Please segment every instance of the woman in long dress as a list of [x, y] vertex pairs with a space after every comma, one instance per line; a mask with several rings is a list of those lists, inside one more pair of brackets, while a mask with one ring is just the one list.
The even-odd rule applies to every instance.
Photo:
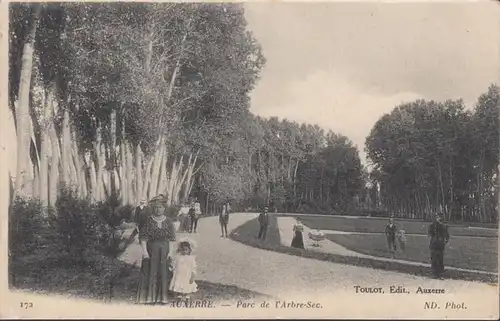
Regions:
[[168, 302], [168, 288], [172, 275], [169, 269], [169, 264], [171, 249], [174, 249], [176, 237], [175, 228], [170, 218], [165, 215], [166, 204], [165, 199], [161, 197], [157, 197], [150, 201], [151, 209], [145, 220], [141, 222], [142, 226], [139, 226], [139, 238], [142, 249], [142, 264], [137, 296], [137, 303], [144, 304], [164, 304]]
[[303, 239], [303, 233], [302, 235], [303, 230], [303, 226], [296, 224], [298, 225], [294, 225], [293, 232], [294, 232], [294, 236], [291, 243], [291, 247], [302, 249], [305, 249]]

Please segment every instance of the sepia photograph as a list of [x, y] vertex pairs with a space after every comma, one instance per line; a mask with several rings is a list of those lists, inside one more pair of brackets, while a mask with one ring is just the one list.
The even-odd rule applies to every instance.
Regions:
[[75, 1], [65, 2], [0, 2], [2, 69], [1, 161], [3, 177], [1, 235], [1, 318], [150, 318], [173, 319], [273, 318], [327, 319], [499, 319], [498, 245], [500, 106], [500, 3], [493, 1], [342, 2], [286, 1], [204, 2]]

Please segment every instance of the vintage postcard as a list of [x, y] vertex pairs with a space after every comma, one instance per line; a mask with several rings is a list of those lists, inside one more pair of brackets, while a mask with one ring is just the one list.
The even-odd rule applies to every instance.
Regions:
[[0, 6], [1, 43], [1, 182], [1, 318], [104, 318], [219, 319], [227, 318], [362, 319], [499, 319], [498, 252], [500, 69], [500, 5], [494, 1], [291, 2], [283, 1], [212, 2], [32, 2], [1, 1]]

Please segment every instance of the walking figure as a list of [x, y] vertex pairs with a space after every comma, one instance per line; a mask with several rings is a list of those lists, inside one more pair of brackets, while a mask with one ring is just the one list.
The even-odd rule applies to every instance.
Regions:
[[258, 218], [259, 224], [260, 226], [258, 236], [259, 239], [263, 239], [263, 241], [266, 237], [269, 220], [268, 208], [269, 207], [265, 206], [263, 212], [261, 212]]
[[445, 271], [444, 266], [444, 252], [445, 246], [448, 242], [450, 237], [448, 231], [447, 225], [442, 222], [442, 216], [440, 213], [435, 216], [435, 220], [429, 227], [428, 233], [430, 237], [430, 245], [429, 245], [431, 257], [431, 266], [434, 276], [438, 277]]
[[190, 210], [189, 209], [190, 225], [190, 233], [196, 233], [199, 216], [201, 214], [200, 205], [197, 201], [196, 203], [192, 204]]
[[304, 245], [303, 236], [303, 226], [299, 224], [295, 224], [293, 228], [294, 236], [291, 243], [291, 247], [302, 249], [305, 249]]
[[385, 229], [385, 233], [389, 250], [393, 252], [393, 257], [395, 256], [396, 246], [396, 236], [397, 228], [395, 224], [394, 225], [394, 221], [391, 217], [388, 224]]
[[219, 216], [219, 222], [221, 226], [221, 237], [227, 237], [227, 228], [229, 217], [230, 207], [229, 202], [224, 205], [223, 206], [221, 214]]

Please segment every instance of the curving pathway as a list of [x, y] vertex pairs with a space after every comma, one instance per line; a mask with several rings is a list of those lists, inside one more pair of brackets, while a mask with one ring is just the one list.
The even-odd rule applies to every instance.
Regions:
[[[481, 283], [456, 280], [437, 280], [400, 273], [326, 262], [258, 249], [240, 243], [227, 238], [221, 238], [218, 217], [208, 217], [199, 220], [198, 233], [189, 235], [197, 242], [196, 250], [198, 270], [198, 279], [231, 285], [269, 295], [281, 299], [304, 299], [308, 297], [320, 297], [325, 300], [339, 303], [355, 296], [359, 300], [363, 301], [355, 291], [355, 286], [366, 287], [382, 287], [387, 288], [392, 285], [401, 285], [414, 292], [419, 287], [446, 289], [447, 295], [458, 296], [464, 300], [470, 297], [469, 306], [476, 304], [478, 309], [486, 313], [490, 311], [498, 311], [498, 287]], [[233, 230], [247, 221], [258, 216], [254, 213], [234, 213], [230, 218], [228, 229]], [[416, 299], [414, 295], [401, 297], [406, 301], [414, 303], [418, 301], [419, 306], [424, 305], [423, 296]], [[369, 300], [375, 300], [377, 296], [370, 296]], [[387, 302], [387, 296], [383, 296], [383, 302]], [[390, 300], [395, 302], [396, 297], [392, 296]], [[136, 252], [139, 260], [140, 251]], [[477, 300], [479, 293], [482, 300]]]

